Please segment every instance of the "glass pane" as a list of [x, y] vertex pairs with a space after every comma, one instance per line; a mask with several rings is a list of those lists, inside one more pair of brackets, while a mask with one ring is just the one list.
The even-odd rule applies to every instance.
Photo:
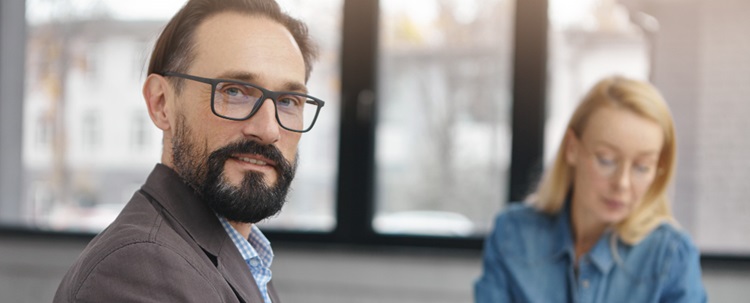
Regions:
[[[750, 61], [746, 58], [750, 50], [750, 39], [746, 38], [750, 23], [746, 15], [750, 8], [750, 2], [734, 0], [597, 0], [585, 2], [574, 15], [571, 1], [553, 0], [550, 15], [552, 22], [551, 40], [558, 39], [551, 47], [551, 67], [550, 106], [554, 115], [549, 118], [547, 126], [551, 136], [560, 136], [571, 111], [593, 79], [586, 75], [591, 66], [604, 69], [601, 74], [616, 72], [642, 78], [650, 78], [663, 93], [674, 115], [678, 142], [678, 165], [673, 194], [673, 208], [678, 221], [690, 233], [703, 253], [749, 255], [750, 251], [747, 235], [750, 231], [750, 204], [745, 200], [750, 194], [750, 162], [746, 159], [750, 150], [750, 125], [747, 121], [750, 105], [746, 98], [750, 93]], [[605, 53], [608, 57], [605, 64], [586, 63], [593, 52]], [[554, 150], [559, 139], [548, 139], [547, 144]], [[618, 28], [619, 38], [614, 40], [612, 28]], [[563, 24], [562, 19], [579, 21]]]
[[339, 58], [342, 27], [343, 0], [277, 0], [291, 15], [306, 22], [313, 38], [319, 46], [319, 57], [314, 66], [311, 78], [307, 85], [311, 95], [326, 102], [321, 111], [312, 130], [302, 135], [299, 147], [299, 166], [287, 202], [279, 216], [259, 224], [267, 228], [302, 231], [330, 231], [335, 228], [336, 184], [337, 180], [340, 104], [340, 67]]
[[626, 9], [612, 0], [584, 0], [578, 1], [550, 0], [549, 5], [550, 24], [548, 37], [549, 43], [548, 113], [545, 131], [545, 163], [550, 163], [563, 136], [566, 125], [580, 99], [596, 81], [606, 76], [617, 74], [643, 80], [648, 80], [649, 66], [648, 42], [641, 28], [631, 22]]
[[381, 0], [378, 104], [379, 112], [376, 133], [376, 211], [373, 226], [377, 232], [386, 233], [459, 236], [481, 235], [489, 230], [493, 216], [506, 203], [510, 149], [510, 79], [514, 2], [507, 0], [436, 1], [432, 0], [407, 1]]
[[[25, 82], [23, 153], [24, 179], [24, 197], [21, 217], [30, 225], [57, 230], [98, 231], [109, 224], [144, 181], [154, 164], [160, 161], [162, 135], [149, 118], [141, 94], [141, 87], [153, 42], [168, 19], [183, 5], [185, 1], [144, 1], [91, 0], [71, 1], [27, 0], [27, 56]], [[323, 231], [330, 230], [335, 226], [334, 209], [335, 172], [337, 168], [338, 100], [338, 58], [341, 0], [317, 1], [315, 7], [303, 1], [280, 1], [282, 7], [309, 23], [311, 33], [320, 45], [321, 55], [309, 84], [310, 93], [328, 102], [313, 130], [303, 136], [300, 145], [301, 161], [288, 203], [280, 216], [264, 224], [274, 228]], [[315, 18], [324, 14], [330, 18]]]

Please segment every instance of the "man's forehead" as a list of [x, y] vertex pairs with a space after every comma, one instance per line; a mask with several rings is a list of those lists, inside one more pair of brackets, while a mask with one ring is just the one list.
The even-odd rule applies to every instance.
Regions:
[[299, 51], [299, 47], [290, 31], [283, 25], [277, 21], [263, 15], [255, 14], [245, 14], [234, 12], [220, 12], [209, 17], [202, 21], [197, 27], [193, 38], [193, 42], [199, 42], [195, 47], [200, 47], [200, 41], [212, 43], [203, 46], [209, 49], [214, 49], [225, 44], [233, 44], [240, 45], [243, 43], [266, 45], [272, 42], [293, 44], [295, 48]]
[[194, 59], [189, 69], [198, 72], [202, 72], [204, 76], [218, 77], [222, 75], [226, 78], [245, 81], [256, 81], [273, 79], [286, 82], [296, 82], [304, 85], [305, 73], [304, 61], [300, 49], [290, 32], [281, 24], [264, 16], [224, 12], [210, 17], [198, 26], [193, 40], [193, 47]]
[[[228, 70], [211, 77], [223, 79], [242, 81], [246, 82], [253, 83], [265, 82], [263, 76], [255, 73], [238, 70]], [[304, 83], [299, 82], [292, 80], [282, 80], [281, 89], [288, 91], [294, 91], [307, 92], [307, 89]]]

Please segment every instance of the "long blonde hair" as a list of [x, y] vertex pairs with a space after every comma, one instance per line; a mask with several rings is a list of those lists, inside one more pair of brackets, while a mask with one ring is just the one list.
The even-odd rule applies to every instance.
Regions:
[[[585, 129], [589, 119], [596, 110], [607, 107], [629, 110], [660, 125], [664, 134], [664, 142], [659, 158], [657, 175], [639, 204], [627, 218], [615, 226], [615, 232], [622, 241], [631, 245], [637, 243], [662, 223], [666, 222], [676, 226], [676, 221], [673, 217], [667, 195], [667, 189], [674, 174], [676, 159], [676, 140], [672, 116], [664, 99], [655, 87], [646, 82], [615, 76], [602, 79], [588, 92], [575, 111], [566, 129], [580, 137]], [[552, 166], [544, 175], [535, 193], [528, 198], [528, 202], [540, 211], [550, 214], [556, 214], [561, 210], [569, 193], [572, 189], [575, 171], [566, 161], [565, 148], [569, 143], [569, 136], [564, 136]]]

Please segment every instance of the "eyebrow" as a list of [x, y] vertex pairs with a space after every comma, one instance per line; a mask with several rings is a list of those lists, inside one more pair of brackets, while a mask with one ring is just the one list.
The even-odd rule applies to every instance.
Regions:
[[[616, 146], [615, 145], [605, 141], [601, 140], [596, 140], [598, 141], [593, 142], [598, 145], [604, 145], [617, 151], [617, 152], [621, 152], [621, 150]], [[638, 154], [639, 157], [644, 156], [659, 155], [661, 151], [657, 150], [646, 150], [648, 151], [643, 151]]]
[[[222, 79], [233, 80], [251, 83], [251, 84], [255, 84], [260, 77], [255, 73], [240, 71], [228, 71], [220, 74], [217, 78]], [[286, 91], [308, 93], [307, 87], [303, 84], [298, 82], [288, 81], [283, 85], [281, 90]]]

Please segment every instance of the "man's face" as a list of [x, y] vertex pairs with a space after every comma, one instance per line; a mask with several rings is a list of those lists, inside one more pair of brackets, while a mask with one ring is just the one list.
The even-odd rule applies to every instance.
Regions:
[[[172, 166], [184, 178], [186, 182], [199, 192], [214, 211], [232, 221], [255, 223], [278, 212], [282, 206], [296, 166], [297, 145], [301, 134], [285, 130], [277, 123], [273, 101], [265, 100], [261, 107], [250, 119], [243, 121], [232, 121], [213, 115], [211, 108], [211, 85], [190, 80], [183, 79], [182, 91], [171, 100], [174, 111], [170, 114], [171, 136]], [[186, 74], [208, 78], [233, 79], [252, 83], [271, 90], [281, 91], [298, 90], [305, 87], [305, 65], [300, 51], [291, 34], [280, 24], [264, 17], [232, 13], [220, 13], [205, 20], [197, 29], [194, 36], [195, 58]]]

